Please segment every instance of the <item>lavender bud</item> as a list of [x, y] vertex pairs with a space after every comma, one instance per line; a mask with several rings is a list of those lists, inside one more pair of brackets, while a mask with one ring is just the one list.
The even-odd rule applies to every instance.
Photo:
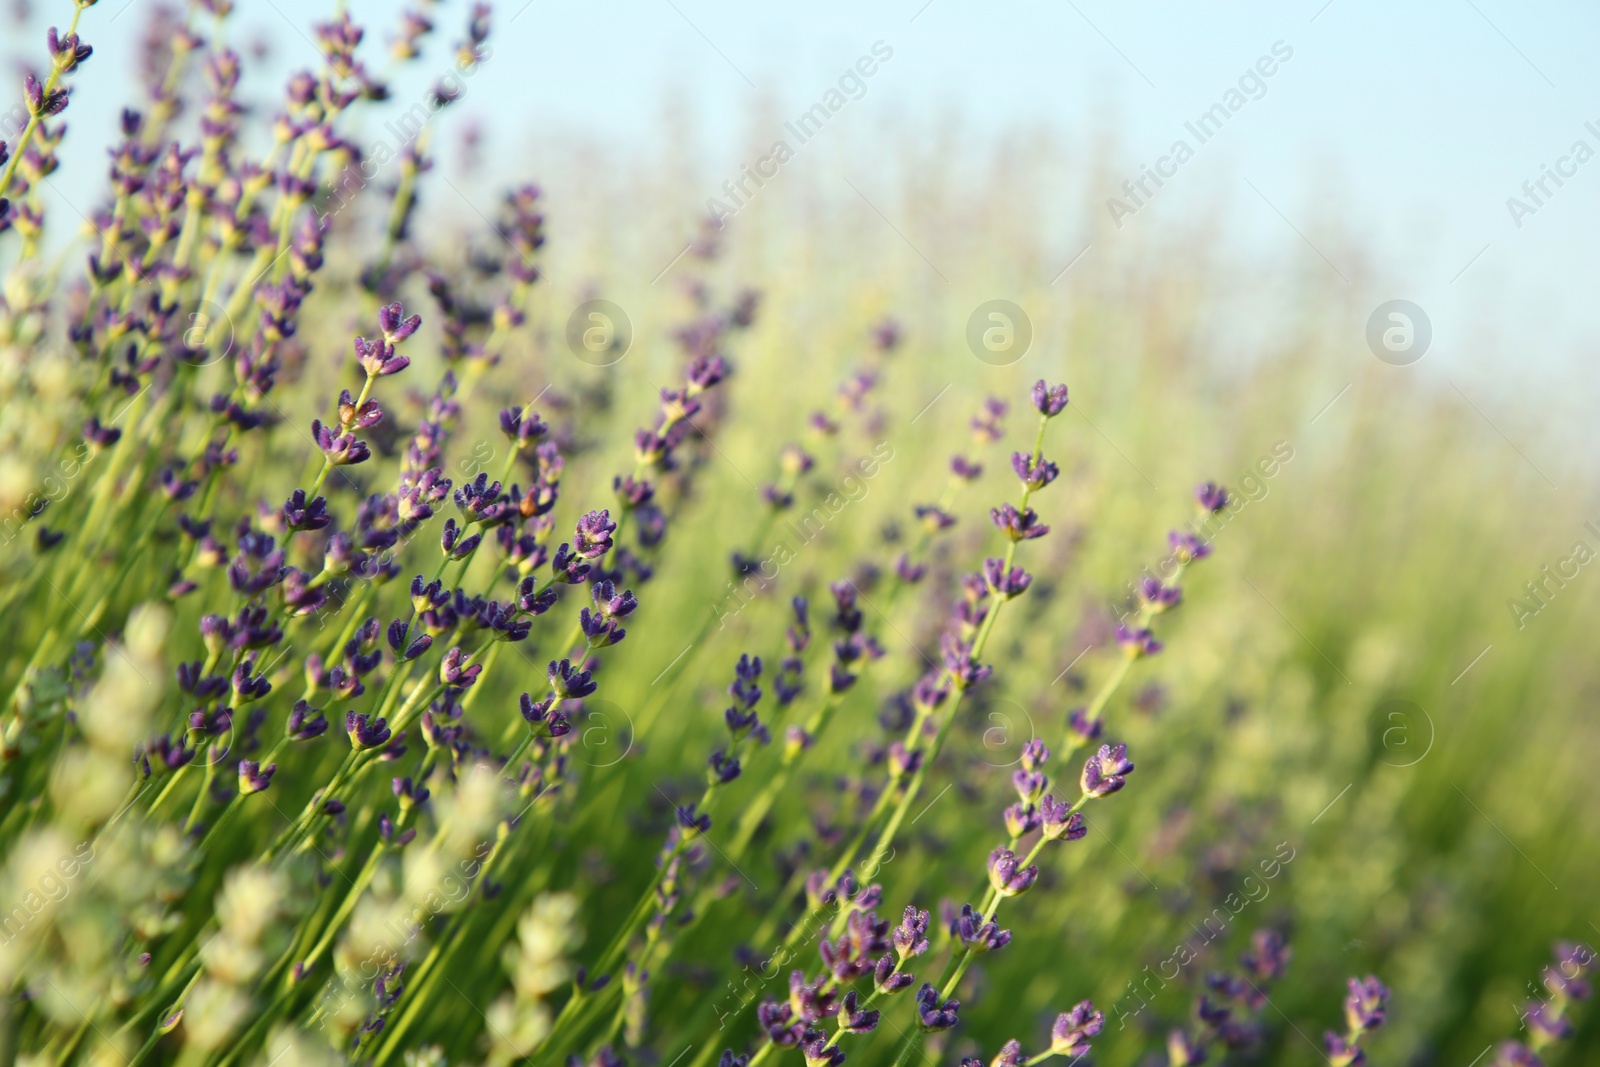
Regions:
[[415, 333], [421, 323], [420, 315], [404, 316], [402, 305], [396, 301], [379, 309], [379, 324], [386, 341], [392, 344], [405, 340]]
[[1074, 841], [1086, 836], [1087, 828], [1081, 813], [1073, 812], [1068, 805], [1057, 801], [1052, 795], [1048, 795], [1040, 802], [1040, 825], [1045, 839]]
[[1175, 1029], [1169, 1032], [1167, 1044], [1168, 1067], [1195, 1067], [1206, 1062], [1207, 1056], [1204, 1045], [1194, 1041], [1182, 1030]]
[[1047, 386], [1044, 380], [1040, 378], [1031, 389], [1030, 395], [1034, 408], [1047, 418], [1052, 418], [1060, 414], [1068, 405], [1068, 390], [1066, 385]]
[[377, 748], [389, 740], [391, 736], [386, 720], [377, 716], [360, 714], [352, 710], [346, 714], [346, 730], [353, 747], [359, 751]]
[[881, 995], [891, 995], [906, 989], [915, 980], [911, 974], [898, 970], [895, 959], [886, 953], [879, 959], [874, 967], [874, 986]]
[[1389, 994], [1387, 987], [1375, 976], [1370, 975], [1363, 979], [1350, 978], [1347, 983], [1349, 991], [1344, 1002], [1345, 1017], [1350, 1030], [1355, 1033], [1376, 1029], [1386, 1021], [1386, 1004]]
[[838, 1067], [845, 1061], [845, 1054], [836, 1046], [829, 1044], [829, 1036], [820, 1031], [811, 1031], [817, 1035], [802, 1041], [800, 1046], [807, 1067]]
[[276, 764], [269, 764], [263, 767], [255, 761], [246, 760], [239, 763], [238, 772], [239, 794], [243, 796], [261, 792], [267, 789], [276, 770]]
[[1207, 482], [1196, 487], [1196, 497], [1197, 505], [1202, 514], [1212, 514], [1220, 512], [1225, 509], [1230, 501], [1230, 497], [1226, 489], [1213, 482]]
[[1009, 834], [1014, 838], [1019, 838], [1041, 826], [1039, 810], [1034, 805], [1019, 803], [1008, 806], [1003, 813], [1003, 819]]
[[1292, 955], [1292, 950], [1281, 933], [1273, 929], [1267, 928], [1253, 932], [1251, 942], [1251, 947], [1239, 960], [1249, 973], [1261, 981], [1274, 981], [1282, 976]]
[[1007, 503], [991, 510], [992, 523], [1010, 540], [1016, 542], [1041, 537], [1047, 534], [1050, 528], [1039, 523], [1037, 514], [1031, 507], [1021, 512], [1011, 504]]
[[1153, 631], [1147, 628], [1131, 628], [1125, 625], [1119, 625], [1116, 630], [1116, 637], [1126, 656], [1131, 659], [1136, 659], [1157, 654], [1164, 648], [1163, 644], [1155, 638]]
[[1093, 798], [1105, 797], [1122, 789], [1126, 783], [1125, 776], [1133, 771], [1134, 766], [1126, 757], [1126, 744], [1119, 743], [1114, 746], [1104, 745], [1086, 760], [1081, 776], [1081, 789], [1084, 794]]
[[320, 736], [328, 730], [328, 723], [321, 710], [312, 706], [306, 700], [299, 700], [290, 712], [286, 726], [286, 736], [293, 741], [308, 741]]
[[952, 475], [958, 479], [969, 482], [975, 480], [980, 477], [983, 471], [982, 465], [967, 459], [963, 456], [957, 455], [951, 458], [950, 468]]
[[1212, 553], [1210, 545], [1191, 533], [1180, 531], [1170, 531], [1168, 539], [1175, 557], [1182, 563], [1186, 564], [1207, 557]]
[[1055, 480], [1059, 473], [1057, 465], [1041, 456], [1036, 461], [1029, 453], [1015, 452], [1012, 458], [1013, 470], [1025, 488], [1031, 491], [1040, 490]]
[[991, 852], [988, 863], [988, 872], [991, 885], [1003, 897], [1017, 896], [1031, 888], [1039, 875], [1036, 864], [1021, 868], [1019, 858], [1009, 849], [997, 849]]
[[562, 698], [580, 699], [593, 693], [597, 688], [592, 679], [592, 672], [573, 665], [570, 660], [564, 658], [558, 663], [552, 660], [548, 665], [547, 674], [552, 692]]
[[1099, 1034], [1103, 1027], [1104, 1017], [1088, 999], [1080, 1002], [1067, 1012], [1058, 1015], [1051, 1029], [1051, 1051], [1057, 1055], [1077, 1058], [1087, 1054], [1091, 1048], [1089, 1039]]
[[1021, 567], [1013, 567], [1007, 572], [1004, 559], [990, 558], [985, 560], [983, 568], [983, 577], [989, 591], [1003, 600], [1010, 600], [1026, 591], [1032, 579]]
[[958, 1021], [959, 1002], [952, 999], [940, 1005], [938, 995], [931, 985], [925, 983], [919, 989], [916, 996], [920, 1024], [925, 1031], [934, 1032], [951, 1029]]
[[607, 509], [587, 512], [576, 524], [573, 544], [578, 554], [589, 559], [594, 559], [604, 556], [611, 548], [613, 544], [612, 536], [616, 529], [616, 524], [611, 520]]
[[1181, 589], [1175, 586], [1165, 586], [1155, 577], [1145, 577], [1140, 582], [1138, 592], [1139, 600], [1151, 614], [1161, 614], [1178, 605], [1182, 598]]

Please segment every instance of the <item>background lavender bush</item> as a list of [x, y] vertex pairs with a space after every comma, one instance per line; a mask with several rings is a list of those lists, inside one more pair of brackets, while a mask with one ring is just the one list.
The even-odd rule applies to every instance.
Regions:
[[[772, 190], [776, 223], [695, 221], [693, 181], [675, 170], [605, 180], [566, 202], [519, 175], [481, 212], [442, 171], [473, 143], [437, 140], [494, 40], [490, 9], [426, 3], [366, 29], [342, 15], [306, 30], [321, 63], [251, 93], [229, 3], [134, 12], [144, 38], [144, 89], [129, 90], [101, 193], [80, 213], [52, 178], [107, 11], [67, 2], [16, 34], [26, 74], [0, 158], [3, 719], [0, 723], [0, 1051], [6, 1064], [390, 1064], [888, 1062], [1253, 1062], [1576, 1063], [1593, 1054], [1589, 896], [1596, 817], [1583, 600], [1568, 569], [1531, 571], [1506, 549], [1533, 537], [1527, 474], [1456, 405], [1375, 363], [1353, 372], [1333, 357], [1349, 298], [1305, 276], [1280, 283], [1297, 316], [1243, 361], [1229, 358], [1228, 263], [1127, 244], [1064, 292], [1043, 280], [1019, 297], [1037, 344], [1007, 360], [970, 350], [967, 321], [1007, 262], [1045, 259], [1021, 203], [908, 166], [902, 199], [927, 247], [909, 255], [860, 239], [864, 204]], [[434, 69], [421, 102], [388, 91]], [[582, 166], [549, 164], [564, 189]]]

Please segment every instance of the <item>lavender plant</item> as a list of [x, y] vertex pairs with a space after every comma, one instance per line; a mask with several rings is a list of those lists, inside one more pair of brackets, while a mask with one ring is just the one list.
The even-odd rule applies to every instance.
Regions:
[[[638, 374], [564, 362], [544, 342], [560, 325], [545, 268], [547, 195], [532, 182], [502, 190], [499, 214], [450, 240], [427, 210], [436, 140], [461, 84], [440, 78], [427, 97], [428, 122], [397, 151], [362, 130], [452, 23], [451, 63], [464, 76], [491, 55], [492, 11], [420, 1], [395, 14], [384, 74], [372, 67], [373, 41], [344, 9], [311, 32], [321, 62], [292, 75], [268, 111], [246, 101], [231, 0], [147, 13], [143, 95], [121, 112], [104, 189], [82, 235], [66, 234], [49, 191], [88, 38], [113, 31], [93, 0], [76, 0], [20, 82], [25, 121], [0, 147], [1, 630], [0, 651], [0, 1058], [19, 1065], [582, 1064], [942, 1063], [1020, 1067], [1105, 1054], [1114, 1032], [1072, 938], [1120, 923], [1111, 829], [1151, 808], [1143, 793], [1182, 745], [1145, 734], [1135, 777], [1121, 688], [1164, 648], [1190, 567], [1213, 554], [1213, 520], [1238, 499], [1207, 481], [1157, 573], [1144, 573], [1084, 667], [1099, 680], [1081, 707], [1051, 680], [1071, 611], [1062, 590], [1093, 588], [1072, 554], [1091, 513], [1074, 480], [1086, 450], [1061, 383], [1019, 380], [973, 402], [972, 448], [938, 464], [940, 480], [874, 481], [924, 414], [902, 404], [918, 322], [876, 314], [831, 389], [833, 410], [763, 403], [783, 381], [761, 349], [762, 294], [724, 287], [727, 235], [708, 221], [689, 244], [677, 322]], [[1174, 1066], [1264, 1046], [1267, 998], [1290, 959], [1283, 936], [1262, 929], [1234, 972], [1209, 974], [1191, 1025], [1165, 1035]], [[1529, 1063], [1570, 1030], [1593, 954], [1565, 945], [1507, 1063]], [[1005, 770], [962, 751], [996, 701], [1018, 697], [1048, 706]], [[1389, 994], [1374, 977], [1350, 983], [1345, 1030], [1326, 1037], [1329, 1062], [1360, 1064]], [[1044, 959], [1060, 981], [1044, 995], [1001, 992]], [[1013, 406], [1034, 418], [994, 494]]]

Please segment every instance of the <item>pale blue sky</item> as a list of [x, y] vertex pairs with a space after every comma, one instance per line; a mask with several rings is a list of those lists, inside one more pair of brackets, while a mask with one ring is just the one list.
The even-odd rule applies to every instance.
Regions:
[[[977, 139], [1032, 124], [1058, 128], [1079, 145], [1095, 129], [1116, 129], [1125, 153], [1110, 172], [1133, 178], [1280, 40], [1294, 53], [1268, 80], [1266, 95], [1247, 104], [1130, 226], [1163, 226], [1224, 190], [1242, 247], [1293, 248], [1321, 257], [1302, 237], [1323, 196], [1336, 198], [1341, 216], [1370, 241], [1377, 296], [1414, 298], [1433, 314], [1441, 347], [1491, 330], [1513, 370], [1566, 363], [1600, 332], [1600, 303], [1592, 297], [1600, 220], [1600, 159], [1584, 166], [1517, 228], [1505, 203], [1581, 138], [1600, 148], [1584, 122], [1600, 119], [1594, 51], [1600, 42], [1600, 11], [1592, 5], [1475, 0], [1119, 4], [1101, 0], [997, 4], [958, 0], [810, 0], [802, 5], [755, 5], [727, 0], [507, 0], [494, 5], [494, 57], [474, 79], [462, 108], [493, 127], [497, 153], [512, 153], [525, 138], [569, 131], [646, 156], [665, 136], [664, 99], [682, 100], [692, 112], [710, 165], [736, 170], [753, 103], [770, 94], [792, 115], [813, 102], [877, 40], [892, 46], [895, 57], [871, 78], [868, 93], [833, 120], [860, 136], [885, 127], [931, 130], [953, 113]], [[139, 22], [156, 0], [105, 0], [85, 16], [85, 35], [98, 49], [72, 110], [79, 124], [104, 128], [113, 120], [115, 100], [95, 87], [129, 77]], [[322, 0], [240, 0], [239, 26], [273, 34], [280, 64], [313, 62], [312, 46], [295, 34], [332, 8]], [[386, 41], [398, 4], [351, 3], [354, 13]], [[410, 100], [446, 61], [437, 48], [418, 65], [418, 86], [397, 85], [396, 98]], [[466, 5], [452, 0], [441, 8], [439, 45], [458, 36]], [[67, 0], [35, 0], [41, 19]], [[1355, 272], [1329, 253], [1331, 271]]]

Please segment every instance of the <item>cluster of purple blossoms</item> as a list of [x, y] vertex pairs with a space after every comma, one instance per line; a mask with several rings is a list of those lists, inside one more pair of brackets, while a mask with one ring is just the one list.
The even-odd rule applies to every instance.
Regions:
[[[875, 912], [882, 891], [875, 884], [857, 888], [848, 872], [835, 885], [827, 885], [825, 872], [815, 872], [807, 879], [806, 894], [814, 909], [840, 908], [836, 939], [821, 938], [818, 946], [823, 970], [811, 981], [802, 970], [791, 971], [787, 1001], [765, 1000], [758, 1006], [757, 1017], [767, 1040], [775, 1047], [800, 1049], [810, 1067], [836, 1067], [847, 1059], [839, 1043], [844, 1034], [865, 1034], [876, 1030], [882, 1011], [869, 1006], [904, 991], [916, 981], [906, 965], [929, 950], [929, 912], [907, 905], [899, 924], [892, 926]], [[916, 996], [919, 1015], [925, 1020], [934, 1012], [954, 1026], [956, 1003], [939, 1005], [926, 1000], [932, 988], [924, 984]], [[853, 986], [870, 979], [870, 989], [864, 996]], [[825, 1020], [836, 1020], [832, 1034], [822, 1028]]]
[[1278, 931], [1269, 928], [1254, 931], [1250, 947], [1240, 958], [1242, 974], [1212, 972], [1205, 977], [1206, 991], [1196, 998], [1194, 1012], [1199, 1024], [1198, 1030], [1173, 1029], [1168, 1035], [1167, 1054], [1170, 1067], [1189, 1067], [1206, 1062], [1210, 1049], [1241, 1050], [1251, 1048], [1261, 1041], [1263, 1030], [1258, 1014], [1267, 1003], [1267, 991], [1285, 972], [1293, 951]]
[[1575, 1029], [1569, 1014], [1573, 1005], [1588, 999], [1593, 990], [1588, 976], [1595, 970], [1596, 952], [1585, 943], [1561, 941], [1554, 946], [1553, 961], [1542, 970], [1541, 981], [1547, 996], [1527, 1001], [1520, 1016], [1527, 1035], [1521, 1040], [1506, 1040], [1498, 1046], [1490, 1067], [1544, 1067], [1546, 1052], [1557, 1043], [1571, 1037]]
[[[1087, 1056], [1092, 1048], [1091, 1039], [1100, 1033], [1104, 1024], [1104, 1015], [1096, 1009], [1091, 1001], [1083, 1000], [1068, 1011], [1057, 1015], [1051, 1027], [1049, 1045], [1040, 1053], [1030, 1056], [1024, 1052], [1021, 1042], [1014, 1039], [1006, 1042], [987, 1067], [1024, 1067], [1054, 1056], [1066, 1058], [1075, 1063]], [[968, 1057], [961, 1060], [961, 1067], [986, 1067], [981, 1059]]]

